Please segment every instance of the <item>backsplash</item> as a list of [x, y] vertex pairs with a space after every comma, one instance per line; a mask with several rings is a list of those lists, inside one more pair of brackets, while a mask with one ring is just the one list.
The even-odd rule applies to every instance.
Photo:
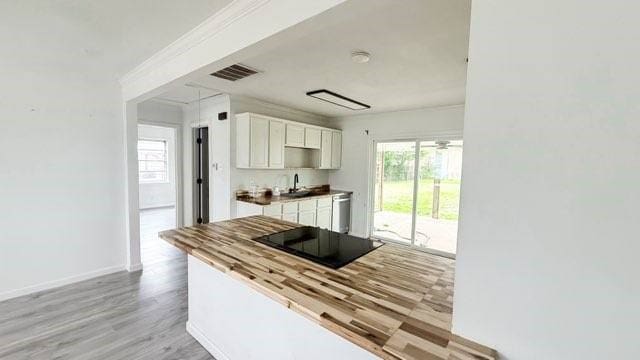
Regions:
[[249, 169], [236, 169], [235, 172], [237, 186], [235, 190], [241, 190], [248, 189], [252, 180], [260, 188], [272, 188], [277, 185], [282, 189], [287, 189], [293, 186], [293, 179], [296, 172], [299, 177], [299, 186], [307, 186], [328, 184], [328, 173], [326, 170], [304, 169], [261, 170]]

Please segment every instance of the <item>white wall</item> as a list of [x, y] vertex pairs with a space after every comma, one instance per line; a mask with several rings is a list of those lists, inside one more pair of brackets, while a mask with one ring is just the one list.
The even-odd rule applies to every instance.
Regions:
[[175, 124], [179, 125], [183, 124], [183, 111], [182, 106], [165, 103], [159, 101], [153, 100], [148, 100], [141, 103], [137, 104], [138, 118], [139, 122], [147, 122], [171, 124]]
[[171, 206], [176, 206], [176, 140], [175, 129], [167, 127], [154, 126], [148, 125], [138, 125], [138, 135], [139, 139], [150, 140], [161, 140], [166, 142], [167, 146], [167, 164], [168, 176], [167, 181], [155, 183], [139, 183], [139, 203], [140, 209], [146, 209]]
[[342, 166], [340, 170], [331, 170], [329, 177], [329, 182], [334, 189], [353, 191], [352, 200], [352, 216], [351, 233], [362, 236], [368, 236], [368, 225], [367, 212], [369, 198], [368, 191], [370, 174], [372, 141], [377, 140], [389, 140], [425, 138], [460, 138], [462, 134], [464, 111], [464, 107], [460, 105], [446, 107], [412, 110], [366, 115], [353, 116], [335, 119], [331, 124], [343, 130], [343, 137]]
[[[293, 187], [293, 180], [294, 174], [298, 173], [301, 185], [323, 185], [329, 183], [329, 170], [297, 169], [293, 170], [285, 169], [262, 170], [248, 169], [239, 169], [235, 168], [236, 159], [235, 144], [236, 130], [235, 123], [232, 123], [231, 130], [231, 159], [233, 166], [231, 180], [231, 188], [233, 192], [240, 189], [248, 189], [252, 180], [260, 187], [271, 187], [278, 185], [282, 188]], [[231, 96], [231, 109], [232, 115], [245, 112], [252, 112], [285, 119], [295, 121], [322, 126], [329, 126], [327, 118], [282, 106], [265, 102], [252, 98], [236, 96]], [[232, 216], [235, 216], [235, 197], [232, 200]]]
[[639, 2], [623, 0], [601, 1], [558, 0], [524, 1], [497, 0], [473, 2], [466, 114], [464, 127], [465, 155], [463, 166], [462, 203], [454, 302], [453, 332], [498, 349], [505, 359], [640, 359], [637, 327], [640, 322], [640, 288], [638, 284], [640, 249], [638, 211], [640, 172], [637, 159], [640, 152], [640, 69], [634, 61], [640, 54]]
[[231, 173], [230, 144], [231, 120], [218, 121], [218, 112], [230, 112], [230, 104], [228, 95], [220, 95], [202, 100], [199, 107], [197, 102], [185, 106], [183, 122], [184, 126], [183, 136], [184, 152], [184, 203], [185, 225], [193, 224], [193, 131], [194, 127], [209, 127], [209, 165], [217, 164], [217, 169], [212, 166], [209, 169], [209, 187], [210, 221], [224, 220], [230, 218], [230, 208], [232, 200], [231, 187]]
[[0, 299], [14, 296], [107, 272], [123, 269], [125, 260], [124, 167], [122, 107], [119, 84], [112, 64], [107, 63], [104, 56], [94, 45], [103, 40], [73, 19], [73, 15], [53, 9], [48, 2], [11, 2], [12, 6], [0, 7], [0, 130], [0, 264]]

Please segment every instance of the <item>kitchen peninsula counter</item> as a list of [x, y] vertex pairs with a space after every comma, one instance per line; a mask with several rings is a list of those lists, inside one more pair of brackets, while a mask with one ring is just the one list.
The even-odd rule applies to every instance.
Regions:
[[[454, 261], [398, 245], [387, 244], [336, 270], [325, 267], [269, 247], [252, 240], [258, 237], [299, 227], [300, 225], [263, 216], [254, 216], [161, 232], [160, 237], [209, 267], [232, 278], [274, 300], [286, 311], [292, 310], [337, 335], [381, 358], [392, 359], [495, 359], [495, 351], [455, 336], [450, 331], [452, 307]], [[190, 322], [192, 284], [190, 276]]]

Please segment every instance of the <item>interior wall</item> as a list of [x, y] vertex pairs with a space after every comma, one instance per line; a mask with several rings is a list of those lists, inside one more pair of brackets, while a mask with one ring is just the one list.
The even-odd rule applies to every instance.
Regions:
[[343, 131], [343, 137], [342, 166], [340, 170], [329, 170], [329, 182], [333, 188], [342, 190], [353, 191], [352, 200], [351, 233], [361, 236], [368, 236], [368, 217], [369, 187], [372, 141], [377, 140], [394, 140], [420, 137], [427, 138], [460, 138], [463, 130], [464, 105], [401, 111], [368, 115], [361, 115], [337, 118], [330, 123]]
[[497, 0], [474, 2], [472, 10], [466, 113], [464, 128], [465, 151], [463, 167], [462, 201], [454, 301], [453, 332], [495, 348], [507, 359], [634, 359], [640, 357], [637, 326], [640, 322], [638, 277], [640, 266], [637, 256], [640, 252], [638, 212], [640, 173], [637, 162], [640, 151], [640, 87], [640, 70], [632, 61], [640, 55], [638, 19], [640, 3], [623, 0], [606, 1], [544, 0], [531, 2]]
[[104, 40], [78, 22], [72, 15], [44, 2], [12, 2], [11, 6], [2, 6], [0, 13], [0, 77], [3, 81], [0, 85], [0, 187], [0, 300], [110, 272], [125, 269], [124, 164], [124, 133], [122, 101], [115, 68], [94, 45]]
[[232, 172], [230, 155], [231, 149], [231, 119], [220, 121], [217, 113], [225, 112], [230, 113], [230, 104], [228, 95], [220, 95], [204, 99], [200, 103], [194, 102], [184, 107], [183, 120], [183, 152], [184, 164], [183, 171], [184, 205], [185, 225], [194, 224], [193, 213], [193, 130], [197, 127], [209, 127], [209, 187], [210, 221], [226, 220], [230, 218], [231, 195], [231, 176]]
[[141, 182], [139, 185], [139, 203], [140, 209], [149, 209], [153, 208], [175, 206], [176, 202], [176, 140], [175, 129], [167, 127], [163, 127], [147, 125], [138, 125], [138, 135], [139, 139], [161, 140], [166, 142], [167, 150], [167, 181], [155, 183], [147, 183]]
[[182, 106], [165, 103], [151, 99], [143, 102], [137, 105], [138, 115], [139, 122], [167, 123], [165, 124], [179, 125], [183, 124], [183, 113]]
[[[277, 185], [284, 189], [293, 187], [293, 178], [296, 173], [299, 175], [300, 184], [307, 186], [329, 184], [329, 170], [299, 169], [269, 169], [265, 170], [245, 169], [239, 169], [235, 168], [236, 159], [235, 144], [235, 124], [231, 125], [231, 160], [233, 165], [231, 181], [231, 186], [232, 192], [241, 189], [248, 189], [252, 181], [260, 187], [272, 187]], [[232, 119], [234, 119], [233, 115], [245, 112], [252, 112], [260, 114], [314, 125], [331, 127], [328, 122], [327, 118], [313, 114], [278, 105], [272, 104], [255, 99], [237, 96], [231, 96], [231, 105]], [[232, 200], [232, 216], [235, 216], [235, 197]]]

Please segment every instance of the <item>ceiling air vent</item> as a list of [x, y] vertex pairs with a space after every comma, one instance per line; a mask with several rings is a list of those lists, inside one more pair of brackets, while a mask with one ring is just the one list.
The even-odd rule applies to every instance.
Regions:
[[250, 68], [244, 65], [239, 64], [235, 64], [215, 72], [209, 75], [231, 81], [236, 81], [255, 74], [259, 72], [259, 71]]

